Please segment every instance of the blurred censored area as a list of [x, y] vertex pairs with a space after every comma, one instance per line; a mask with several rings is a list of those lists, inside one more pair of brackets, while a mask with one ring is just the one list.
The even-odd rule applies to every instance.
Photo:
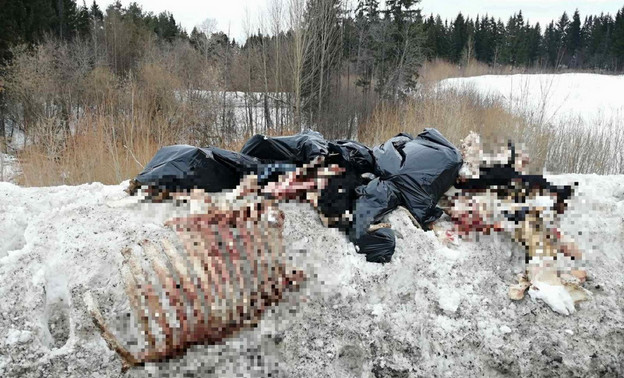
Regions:
[[501, 233], [506, 234], [525, 251], [526, 272], [518, 276], [518, 284], [510, 287], [509, 298], [516, 300], [522, 299], [526, 290], [534, 297], [541, 298], [556, 311], [567, 315], [574, 312], [574, 303], [589, 298], [590, 293], [580, 286], [587, 278], [584, 255], [571, 236], [566, 235], [560, 228], [560, 216], [566, 212], [575, 188], [571, 186], [554, 186], [542, 176], [529, 174], [525, 171], [529, 157], [510, 143], [505, 147], [489, 154], [484, 153], [478, 134], [471, 134], [463, 141], [462, 150], [464, 163], [454, 190], [446, 200], [446, 210], [455, 224], [458, 235], [464, 238], [477, 237], [482, 234]]
[[467, 135], [459, 150], [435, 129], [426, 129], [416, 137], [400, 134], [371, 149], [355, 141], [327, 141], [319, 133], [308, 131], [289, 137], [255, 136], [248, 141], [239, 153], [211, 147], [171, 146], [163, 148], [129, 186], [128, 191], [140, 197], [141, 203], [168, 202], [189, 211], [183, 215], [169, 219], [164, 224], [175, 231], [176, 238], [142, 242], [140, 250], [124, 249], [122, 275], [129, 303], [135, 315], [139, 335], [133, 345], [120, 339], [119, 334], [108, 327], [94, 300], [89, 300], [91, 314], [104, 339], [122, 357], [123, 369], [180, 356], [192, 345], [220, 343], [242, 329], [256, 326], [269, 307], [283, 300], [287, 292], [301, 287], [307, 275], [290, 264], [283, 243], [284, 215], [278, 204], [291, 201], [309, 203], [317, 210], [323, 225], [342, 230], [368, 262], [390, 263], [396, 244], [395, 235], [386, 215], [400, 207], [406, 209], [413, 224], [418, 227], [448, 236], [446, 241], [493, 233], [505, 234], [525, 251], [525, 269], [508, 291], [512, 300], [522, 299], [527, 291], [534, 298], [542, 299], [555, 311], [568, 315], [575, 311], [574, 303], [589, 298], [590, 293], [581, 286], [586, 279], [583, 254], [572, 239], [561, 231], [559, 222], [574, 192], [573, 186], [556, 186], [541, 175], [529, 174], [526, 170], [530, 158], [511, 142], [502, 143], [486, 153], [477, 134]]
[[342, 172], [338, 166], [323, 167], [324, 157], [318, 157], [308, 164], [280, 176], [278, 180], [261, 186], [256, 175], [247, 175], [234, 190], [215, 195], [200, 189], [172, 193], [173, 201], [190, 203], [191, 215], [173, 218], [165, 223], [175, 230], [179, 240], [162, 239], [159, 243], [142, 241], [140, 255], [129, 249], [122, 251], [124, 258], [122, 275], [130, 305], [136, 318], [140, 336], [136, 348], [130, 348], [121, 341], [108, 326], [92, 297], [87, 301], [95, 323], [109, 346], [121, 356], [124, 369], [149, 362], [156, 362], [182, 355], [192, 345], [218, 343], [242, 329], [256, 325], [265, 311], [272, 305], [279, 302], [287, 291], [299, 288], [306, 277], [302, 271], [288, 266], [282, 238], [284, 215], [276, 205], [282, 201], [301, 201], [316, 204], [316, 196], [310, 194], [322, 190], [327, 184], [327, 178]]

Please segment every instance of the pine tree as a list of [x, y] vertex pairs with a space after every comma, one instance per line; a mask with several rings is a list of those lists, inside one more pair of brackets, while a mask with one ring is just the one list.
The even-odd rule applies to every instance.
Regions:
[[356, 16], [370, 21], [379, 18], [379, 0], [359, 0], [356, 9]]
[[89, 10], [83, 1], [83, 4], [78, 10], [76, 17], [76, 32], [78, 36], [85, 38], [90, 34], [91, 27], [91, 23]]
[[462, 13], [459, 13], [452, 26], [451, 37], [451, 60], [456, 63], [460, 62], [464, 48], [468, 40], [468, 36], [466, 23]]
[[617, 12], [613, 26], [613, 32], [612, 37], [613, 43], [611, 48], [612, 52], [615, 62], [615, 69], [624, 69], [624, 7]]
[[558, 63], [558, 58], [559, 50], [560, 46], [559, 35], [556, 30], [554, 22], [551, 22], [547, 27], [545, 31], [544, 38], [544, 48], [543, 52], [544, 56], [544, 59], [548, 67], [556, 67]]
[[78, 10], [74, 0], [52, 0], [56, 16], [54, 24], [54, 29], [58, 37], [63, 40], [70, 40], [76, 36], [78, 27]]
[[568, 24], [565, 30], [566, 38], [566, 50], [569, 55], [570, 59], [568, 63], [569, 66], [576, 67], [578, 63], [578, 54], [580, 53], [581, 45], [581, 26], [580, 17], [579, 13], [577, 9], [573, 15], [572, 21]]
[[0, 73], [1, 75], [2, 66], [10, 60], [11, 58], [10, 48], [24, 39], [24, 30], [20, 26], [25, 22], [26, 14], [26, 8], [22, 0], [4, 2], [0, 16]]
[[94, 0], [90, 9], [90, 14], [92, 19], [93, 18], [99, 21], [103, 21], [104, 17], [104, 15], [97, 4], [95, 0]]
[[567, 32], [568, 28], [570, 22], [566, 12], [564, 12], [559, 20], [556, 25], [557, 47], [557, 66], [562, 63], [567, 65], [568, 61], [568, 52], [567, 48], [569, 44], [569, 40]]
[[535, 65], [538, 61], [542, 54], [542, 43], [541, 28], [539, 22], [533, 27], [527, 26], [526, 59], [526, 65]]

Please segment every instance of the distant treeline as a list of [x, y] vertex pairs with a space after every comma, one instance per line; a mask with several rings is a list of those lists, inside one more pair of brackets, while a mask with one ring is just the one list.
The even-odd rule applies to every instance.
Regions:
[[[105, 15], [94, 0], [89, 8], [84, 1], [81, 6], [74, 0], [1, 0], [0, 5], [0, 60], [5, 62], [11, 58], [11, 48], [17, 45], [24, 44], [34, 45], [40, 42], [46, 37], [57, 37], [62, 40], [70, 41], [76, 38], [90, 38], [101, 30]], [[164, 11], [158, 15], [143, 11], [137, 3], [132, 3], [126, 9], [118, 1], [109, 7], [110, 13], [121, 16], [155, 33], [157, 37], [170, 42], [179, 37], [189, 38], [184, 30], [180, 27], [170, 13]]]
[[553, 68], [584, 68], [610, 70], [622, 70], [624, 66], [624, 6], [613, 19], [612, 15], [586, 16], [582, 22], [579, 12], [575, 11], [571, 19], [565, 11], [556, 22], [552, 21], [544, 28], [538, 23], [532, 25], [525, 21], [521, 11], [509, 18], [506, 24], [487, 15], [475, 19], [465, 18], [461, 13], [450, 23], [432, 15], [424, 23], [426, 38], [424, 45], [428, 57], [444, 58], [459, 63], [462, 59], [473, 58], [485, 63], [518, 66], [533, 66]]
[[[564, 12], [560, 18], [546, 25], [534, 24], [525, 21], [521, 10], [506, 21], [486, 15], [466, 19], [460, 12], [453, 21], [445, 20], [438, 16], [421, 17], [419, 9], [415, 9], [418, 0], [390, 0], [385, 8], [381, 9], [378, 0], [359, 0], [356, 9], [346, 9], [336, 0], [333, 5], [341, 8], [337, 18], [344, 28], [343, 47], [362, 47], [362, 32], [370, 31], [384, 18], [398, 12], [408, 15], [419, 27], [421, 49], [427, 58], [442, 58], [458, 64], [470, 58], [489, 64], [511, 65], [516, 67], [581, 68], [609, 70], [624, 70], [624, 6], [614, 17], [610, 14], [588, 15], [582, 20], [578, 10], [570, 17]], [[84, 2], [79, 6], [75, 0], [4, 0], [0, 6], [0, 61], [5, 62], [11, 57], [11, 47], [21, 44], [36, 44], [49, 34], [67, 41], [77, 37], [88, 38], [98, 31], [98, 25], [104, 21], [105, 15], [94, 0], [90, 7]], [[154, 32], [158, 38], [170, 42], [177, 38], [185, 38], [199, 48], [202, 31], [195, 27], [190, 35], [178, 24], [170, 13], [165, 12], [155, 15], [150, 12], [143, 12], [139, 4], [133, 3], [125, 8], [117, 1], [109, 9]], [[248, 37], [246, 44], [256, 42], [263, 37], [260, 32]], [[374, 53], [382, 53], [382, 46], [377, 46]]]

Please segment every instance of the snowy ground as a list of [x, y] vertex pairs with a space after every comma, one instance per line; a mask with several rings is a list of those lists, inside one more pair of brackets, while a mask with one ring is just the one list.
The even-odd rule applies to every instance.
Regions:
[[[590, 255], [588, 265], [591, 281], [585, 286], [594, 293], [592, 300], [578, 305], [576, 314], [566, 317], [529, 298], [514, 303], [507, 298], [507, 288], [522, 265], [522, 253], [502, 237], [488, 237], [476, 242], [463, 241], [458, 247], [444, 247], [433, 234], [416, 229], [400, 210], [388, 216], [398, 235], [397, 250], [392, 262], [385, 265], [366, 263], [338, 230], [324, 229], [315, 213], [305, 205], [286, 205], [285, 239], [291, 256], [311, 277], [304, 288], [266, 315], [258, 328], [244, 332], [222, 345], [193, 347], [183, 358], [134, 369], [121, 376], [138, 377], [206, 376], [375, 377], [448, 376], [624, 376], [624, 249], [624, 176], [586, 176], [554, 176], [558, 183], [580, 182], [580, 193], [564, 223]], [[89, 290], [97, 297], [106, 319], [124, 319], [128, 304], [120, 282], [121, 249], [147, 238], [173, 237], [173, 233], [161, 225], [173, 210], [168, 204], [117, 208], [106, 205], [124, 197], [123, 186], [84, 185], [75, 187], [22, 188], [6, 183], [0, 185], [0, 377], [119, 377], [120, 359], [107, 348], [86, 312], [83, 294]]]
[[505, 75], [490, 75], [462, 78], [450, 78], [440, 82], [440, 89], [456, 89], [460, 91], [474, 91], [481, 96], [502, 99], [507, 108], [516, 114], [526, 117], [534, 121], [555, 125], [576, 124], [580, 119], [580, 124], [589, 127], [604, 125], [614, 123], [621, 127], [621, 121], [624, 117], [624, 96], [621, 91], [624, 86], [624, 76], [577, 73], [565, 74], [527, 74]]
[[4, 153], [0, 153], [0, 182], [12, 182], [16, 179], [19, 174], [19, 165], [17, 159], [13, 156]]

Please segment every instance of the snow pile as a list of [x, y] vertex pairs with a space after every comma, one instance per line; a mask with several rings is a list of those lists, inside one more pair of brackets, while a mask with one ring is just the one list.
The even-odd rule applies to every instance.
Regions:
[[0, 153], [0, 182], [12, 182], [16, 179], [20, 172], [18, 162], [16, 158], [8, 154]]
[[624, 85], [624, 76], [577, 73], [565, 74], [527, 74], [505, 75], [488, 75], [472, 77], [446, 79], [440, 82], [439, 88], [443, 90], [448, 89], [463, 91], [474, 91], [484, 98], [492, 98], [501, 99], [507, 108], [514, 113], [533, 121], [554, 125], [575, 124], [579, 123], [588, 127], [593, 127], [602, 125], [619, 124], [624, 117], [624, 97], [621, 92]]
[[[624, 251], [624, 176], [553, 176], [557, 183], [579, 182], [579, 197], [575, 199], [565, 224], [589, 255], [590, 282], [585, 286], [594, 293], [592, 301], [580, 303], [574, 316], [562, 316], [528, 296], [518, 303], [508, 300], [507, 287], [514, 282], [515, 273], [523, 270], [523, 253], [503, 237], [493, 236], [446, 247], [431, 233], [415, 228], [401, 208], [388, 216], [398, 237], [394, 261], [385, 265], [366, 263], [340, 231], [324, 228], [310, 206], [289, 204], [283, 206], [286, 216], [284, 235], [290, 258], [307, 272], [309, 279], [303, 289], [267, 313], [257, 329], [248, 330], [220, 345], [192, 347], [184, 357], [131, 370], [123, 376], [203, 376], [386, 377], [458, 375], [470, 370], [474, 375], [615, 376], [624, 374], [624, 296]], [[85, 311], [84, 295], [88, 290], [97, 297], [105, 319], [116, 319], [114, 329], [128, 328], [127, 301], [120, 279], [121, 249], [147, 238], [154, 240], [174, 235], [161, 224], [176, 211], [171, 205], [160, 204], [113, 207], [106, 205], [124, 198], [123, 186], [85, 185], [75, 187], [23, 188], [0, 182], [0, 377], [69, 376], [119, 376], [120, 359], [108, 349]]]

